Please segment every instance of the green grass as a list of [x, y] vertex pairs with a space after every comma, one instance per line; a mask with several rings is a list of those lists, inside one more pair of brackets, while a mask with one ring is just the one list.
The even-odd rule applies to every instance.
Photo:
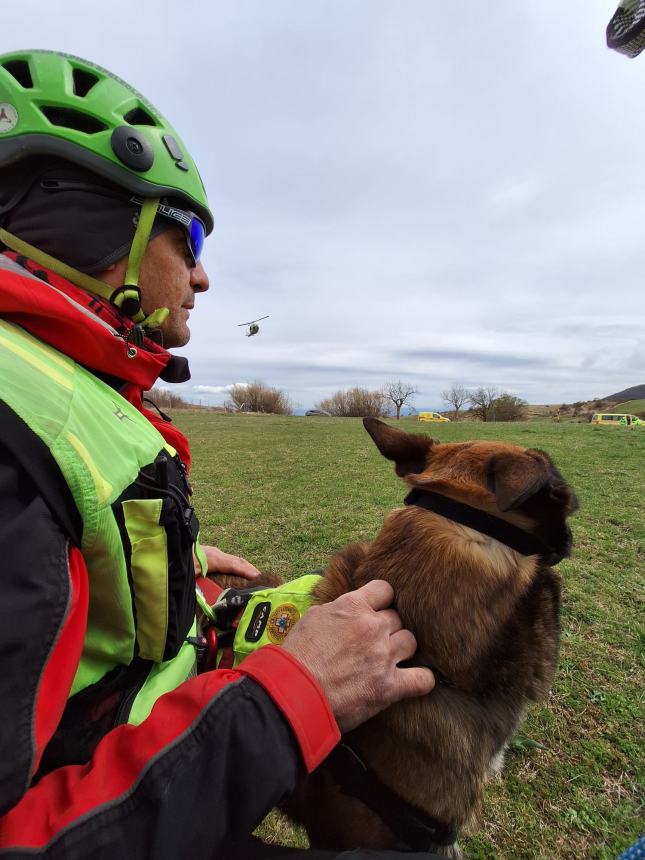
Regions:
[[[644, 652], [645, 460], [645, 433], [620, 433], [587, 424], [528, 423], [487, 425], [470, 423], [424, 424], [404, 418], [398, 426], [445, 442], [489, 437], [547, 450], [578, 493], [582, 507], [572, 522], [575, 541], [574, 558], [559, 565], [564, 581], [562, 646], [558, 674], [548, 703], [532, 709], [520, 735], [544, 748], [521, 742], [510, 750], [502, 777], [488, 785], [483, 828], [476, 838], [462, 840], [468, 858], [563, 858], [614, 858], [642, 833], [645, 763]], [[245, 556], [260, 567], [290, 577], [324, 565], [329, 554], [348, 541], [374, 537], [387, 510], [401, 503], [404, 491], [389, 462], [382, 459], [357, 419], [230, 416], [204, 412], [176, 413], [177, 424], [191, 436], [194, 464], [192, 475], [204, 541]], [[302, 845], [305, 837], [274, 815], [263, 824], [262, 835], [287, 844]]]
[[632, 400], [619, 404], [615, 407], [615, 411], [621, 413], [635, 414], [645, 412], [645, 399], [639, 399], [637, 400]]

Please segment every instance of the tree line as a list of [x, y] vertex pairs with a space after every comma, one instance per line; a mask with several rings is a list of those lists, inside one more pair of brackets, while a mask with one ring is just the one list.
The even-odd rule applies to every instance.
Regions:
[[467, 403], [470, 407], [469, 415], [484, 422], [491, 421], [515, 421], [522, 420], [525, 416], [525, 408], [528, 404], [524, 399], [491, 386], [468, 390], [462, 384], [454, 383], [451, 387], [442, 392], [442, 399], [453, 407], [454, 420], [459, 420], [460, 411]]
[[[393, 380], [386, 383], [381, 389], [372, 390], [356, 387], [343, 391], [339, 391], [318, 403], [317, 409], [338, 417], [385, 417], [393, 414], [399, 420], [403, 406], [410, 407], [418, 391], [416, 387], [401, 380]], [[453, 420], [458, 420], [463, 414], [465, 405], [469, 405], [468, 416], [484, 422], [491, 421], [513, 421], [522, 420], [525, 416], [526, 401], [510, 393], [490, 386], [469, 390], [459, 383], [455, 383], [448, 389], [442, 392], [442, 398], [453, 407]]]
[[410, 405], [418, 391], [415, 387], [399, 380], [386, 382], [382, 389], [370, 390], [358, 386], [344, 391], [339, 391], [316, 404], [317, 409], [339, 417], [385, 417], [394, 413], [399, 420], [403, 405]]
[[[290, 415], [293, 411], [293, 405], [289, 397], [282, 391], [259, 382], [233, 385], [229, 391], [229, 398], [224, 405], [225, 410], [231, 412], [255, 412], [273, 414]], [[156, 388], [144, 393], [144, 401], [151, 402], [159, 408], [183, 409], [194, 408], [194, 404], [187, 401], [180, 396], [162, 388]]]
[[[394, 416], [400, 418], [403, 407], [411, 408], [418, 391], [416, 387], [399, 379], [386, 382], [381, 388], [372, 390], [356, 386], [346, 390], [340, 390], [316, 403], [316, 410], [338, 417], [381, 417]], [[458, 382], [442, 392], [442, 399], [452, 406], [452, 418], [457, 421], [467, 411], [464, 407], [469, 406], [468, 416], [483, 421], [512, 421], [521, 420], [525, 414], [526, 401], [508, 392], [500, 391], [494, 387], [485, 387], [469, 390]], [[225, 408], [229, 411], [288, 415], [293, 413], [293, 404], [287, 393], [257, 381], [252, 383], [231, 386]], [[177, 395], [156, 388], [152, 393], [158, 406], [180, 408], [190, 406]]]

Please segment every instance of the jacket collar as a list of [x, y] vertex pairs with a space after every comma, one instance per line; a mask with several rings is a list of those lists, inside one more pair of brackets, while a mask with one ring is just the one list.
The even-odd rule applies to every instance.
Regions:
[[187, 359], [172, 355], [143, 330], [106, 301], [91, 295], [63, 278], [10, 251], [5, 251], [0, 257], [0, 316], [21, 326], [34, 335], [97, 374], [117, 379], [143, 390], [151, 389], [158, 378], [171, 382], [185, 381], [190, 378]]

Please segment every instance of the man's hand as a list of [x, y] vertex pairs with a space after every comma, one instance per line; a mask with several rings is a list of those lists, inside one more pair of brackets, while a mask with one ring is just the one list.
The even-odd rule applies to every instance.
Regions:
[[251, 563], [240, 557], [226, 553], [214, 546], [202, 546], [208, 563], [208, 573], [214, 573], [234, 575], [250, 580], [257, 578], [261, 573]]
[[410, 631], [403, 629], [401, 620], [395, 610], [389, 608], [394, 598], [393, 588], [383, 580], [374, 580], [357, 590], [343, 595], [331, 603], [312, 607], [293, 628], [282, 646], [304, 665], [316, 678], [325, 692], [341, 732], [348, 732], [397, 700], [429, 693], [434, 688], [434, 676], [430, 670], [422, 667], [399, 668], [397, 664], [412, 657], [416, 649], [416, 639]]

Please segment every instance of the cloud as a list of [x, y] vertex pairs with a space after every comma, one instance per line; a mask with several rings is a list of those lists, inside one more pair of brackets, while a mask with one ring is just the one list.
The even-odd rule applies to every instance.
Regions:
[[219, 394], [228, 393], [234, 386], [241, 387], [246, 387], [249, 383], [241, 382], [217, 386], [200, 384], [192, 386], [192, 390], [198, 393], [213, 394]]
[[445, 349], [431, 349], [403, 350], [399, 352], [399, 356], [403, 359], [419, 360], [423, 362], [429, 362], [452, 363], [474, 367], [540, 368], [553, 364], [553, 360], [546, 356], [531, 356], [506, 353]]
[[[533, 403], [574, 401], [615, 391], [640, 381], [645, 294], [642, 267], [645, 155], [636, 143], [645, 138], [645, 111], [636, 110], [645, 58], [631, 63], [605, 49], [603, 34], [613, 8], [604, 0], [587, 0], [583, 17], [577, 5], [545, 0], [483, 4], [438, 4], [417, 0], [396, 4], [386, 0], [261, 0], [197, 2], [198, 18], [175, 15], [169, 0], [141, 0], [138, 9], [151, 28], [145, 41], [119, 24], [130, 12], [130, 0], [114, 0], [100, 29], [81, 0], [66, 0], [72, 14], [61, 16], [57, 5], [41, 0], [26, 0], [3, 9], [3, 33], [21, 33], [28, 20], [30, 40], [93, 59], [131, 82], [170, 119], [200, 167], [217, 224], [203, 255], [213, 288], [197, 297], [188, 348], [194, 388], [179, 386], [181, 396], [225, 397], [230, 385], [213, 385], [215, 379], [256, 379], [282, 389], [305, 408], [342, 386], [377, 387], [389, 378], [411, 379], [419, 389], [418, 406], [441, 406], [441, 391], [452, 382], [510, 388]], [[190, 72], [157, 61], [160, 51], [172, 54], [178, 44], [191, 45]], [[247, 338], [239, 323], [267, 314], [258, 336]]]

